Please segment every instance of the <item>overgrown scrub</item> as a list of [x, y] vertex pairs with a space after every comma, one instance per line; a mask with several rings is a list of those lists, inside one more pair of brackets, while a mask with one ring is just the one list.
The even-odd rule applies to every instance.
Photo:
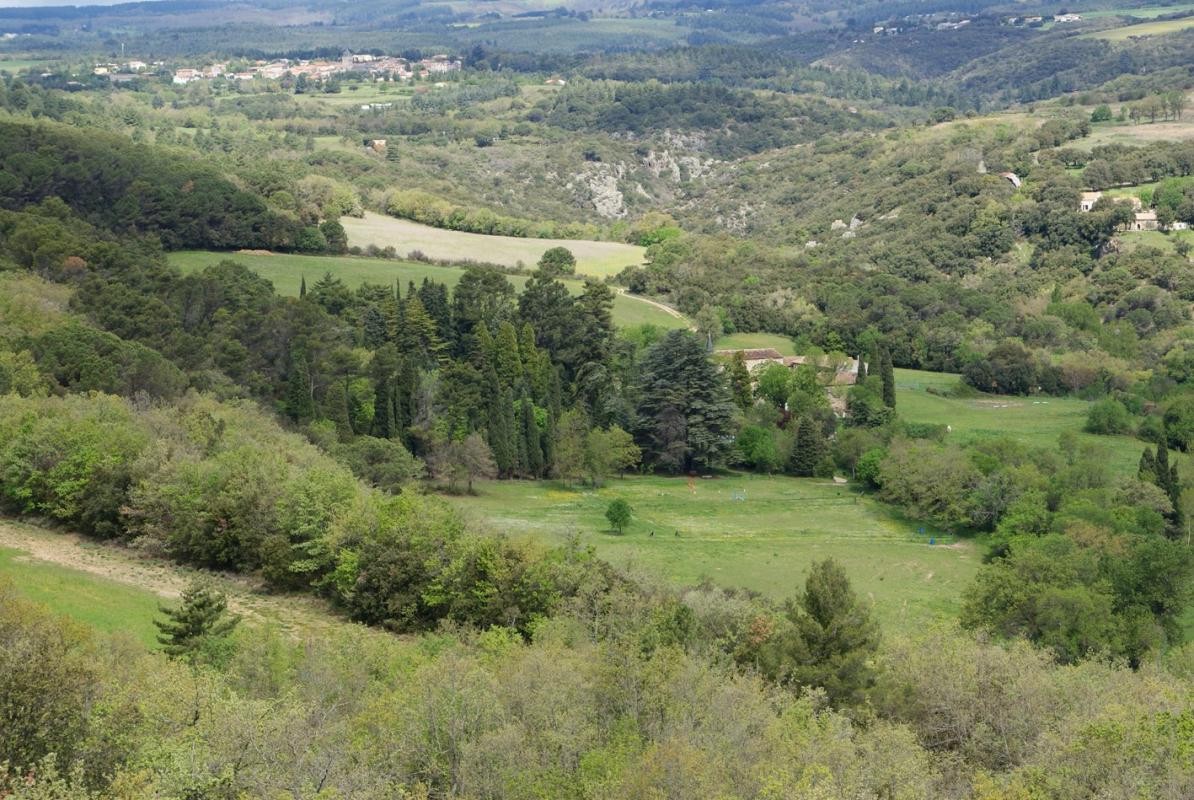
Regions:
[[[283, 798], [557, 798], [583, 800], [617, 797], [869, 800], [988, 800], [1037, 796], [1177, 800], [1194, 790], [1189, 678], [1154, 665], [1135, 673], [1106, 662], [1059, 668], [1031, 647], [996, 647], [943, 627], [886, 645], [876, 660], [883, 670], [869, 717], [861, 721], [825, 706], [823, 694], [783, 690], [703, 654], [713, 630], [698, 624], [688, 638], [675, 639], [675, 616], [660, 599], [614, 593], [605, 607], [580, 603], [536, 627], [531, 641], [502, 626], [482, 632], [446, 631], [406, 640], [348, 626], [299, 642], [266, 628], [241, 626], [226, 666], [189, 665], [143, 649], [124, 638], [96, 636], [17, 598], [0, 584], [0, 665], [0, 720], [16, 709], [34, 709], [51, 724], [0, 727], [0, 789], [12, 798], [278, 797]], [[711, 608], [707, 597], [689, 608], [703, 620]]]

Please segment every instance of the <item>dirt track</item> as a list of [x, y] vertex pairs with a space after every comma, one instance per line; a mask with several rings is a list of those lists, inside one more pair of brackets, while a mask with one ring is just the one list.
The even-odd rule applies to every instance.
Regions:
[[31, 559], [78, 571], [142, 589], [166, 599], [176, 599], [191, 579], [200, 574], [215, 583], [227, 595], [230, 609], [248, 620], [273, 624], [297, 636], [311, 633], [345, 623], [333, 615], [324, 603], [309, 596], [264, 594], [259, 581], [244, 576], [187, 569], [166, 561], [141, 555], [135, 551], [116, 545], [97, 543], [75, 534], [53, 531], [23, 523], [0, 519], [0, 546], [25, 553]]

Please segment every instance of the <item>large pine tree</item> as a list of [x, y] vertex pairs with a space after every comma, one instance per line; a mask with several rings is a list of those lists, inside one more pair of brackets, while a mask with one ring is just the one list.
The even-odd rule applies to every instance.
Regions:
[[640, 370], [637, 437], [647, 453], [665, 470], [680, 471], [704, 470], [721, 466], [734, 443], [733, 426], [734, 409], [723, 374], [708, 358], [702, 342], [692, 333], [678, 330], [670, 332], [647, 351], [643, 358]]

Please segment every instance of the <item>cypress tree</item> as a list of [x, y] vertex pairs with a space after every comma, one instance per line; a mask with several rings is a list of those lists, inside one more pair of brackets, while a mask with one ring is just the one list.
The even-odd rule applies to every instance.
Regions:
[[524, 392], [521, 402], [521, 424], [523, 438], [525, 442], [526, 462], [527, 471], [530, 476], [536, 478], [542, 476], [544, 468], [544, 456], [539, 428], [537, 423], [533, 405], [529, 398]]
[[743, 351], [736, 351], [732, 358], [728, 370], [732, 396], [736, 404], [744, 411], [752, 407], [754, 402], [751, 376], [746, 366]]
[[1151, 449], [1147, 447], [1143, 451], [1138, 466], [1138, 477], [1141, 481], [1157, 484], [1156, 460]]
[[374, 354], [372, 367], [374, 390], [374, 414], [372, 428], [372, 435], [378, 438], [391, 439], [398, 431], [394, 415], [394, 378], [399, 362], [399, 358], [394, 345], [387, 343]]
[[493, 365], [487, 365], [484, 375], [485, 387], [489, 399], [486, 425], [487, 441], [500, 477], [509, 477], [518, 466], [518, 449], [514, 434], [513, 403], [508, 389], [502, 390]]
[[301, 278], [299, 298], [302, 299], [306, 297], [307, 291], [305, 280], [305, 275]]
[[896, 406], [896, 394], [894, 372], [890, 351], [885, 348], [882, 353], [881, 368], [882, 392], [884, 405], [894, 410]]
[[315, 412], [310, 373], [305, 354], [301, 348], [297, 347], [291, 351], [290, 373], [287, 380], [287, 387], [285, 405], [287, 415], [296, 423], [302, 423], [312, 419]]
[[805, 416], [800, 419], [793, 449], [788, 463], [789, 471], [793, 474], [799, 476], [810, 477], [816, 474], [818, 467], [825, 457], [827, 448], [819, 423], [812, 416]]

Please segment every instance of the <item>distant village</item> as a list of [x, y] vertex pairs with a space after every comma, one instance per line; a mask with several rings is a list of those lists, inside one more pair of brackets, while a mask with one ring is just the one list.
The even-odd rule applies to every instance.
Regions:
[[[221, 78], [234, 81], [277, 80], [289, 75], [294, 77], [305, 76], [311, 80], [324, 80], [333, 76], [350, 73], [365, 76], [374, 81], [403, 81], [460, 71], [462, 62], [443, 53], [413, 62], [402, 57], [345, 52], [339, 60], [323, 59], [276, 59], [269, 61], [259, 60], [237, 70], [230, 70], [229, 62], [213, 63], [200, 67], [175, 69], [172, 73], [172, 82], [176, 85], [184, 85], [197, 81], [213, 80]], [[164, 62], [149, 63], [134, 59], [121, 63], [105, 63], [94, 65], [93, 75], [106, 76], [114, 82], [128, 81], [165, 68]]]

